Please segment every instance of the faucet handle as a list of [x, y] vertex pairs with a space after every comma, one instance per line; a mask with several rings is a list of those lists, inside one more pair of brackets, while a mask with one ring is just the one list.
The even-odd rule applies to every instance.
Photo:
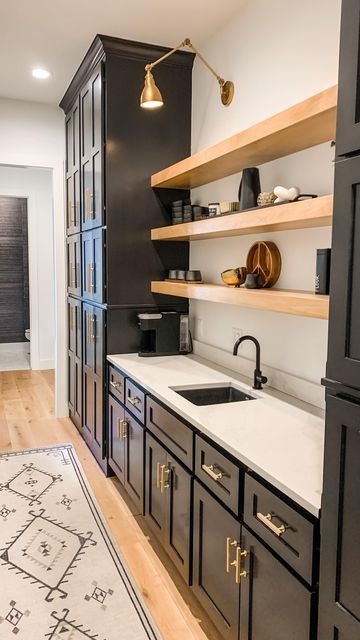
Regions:
[[259, 370], [255, 370], [254, 375], [254, 384], [253, 388], [257, 390], [262, 389], [262, 385], [267, 383], [269, 379], [265, 376], [263, 376], [261, 371]]

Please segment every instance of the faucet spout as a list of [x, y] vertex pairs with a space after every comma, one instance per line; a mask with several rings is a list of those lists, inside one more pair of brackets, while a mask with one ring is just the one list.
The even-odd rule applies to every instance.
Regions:
[[256, 361], [254, 373], [254, 380], [253, 389], [262, 389], [262, 385], [267, 383], [267, 377], [263, 376], [260, 366], [260, 343], [254, 336], [246, 335], [239, 338], [235, 343], [233, 349], [233, 355], [237, 357], [239, 347], [241, 343], [248, 340], [254, 343], [256, 351]]

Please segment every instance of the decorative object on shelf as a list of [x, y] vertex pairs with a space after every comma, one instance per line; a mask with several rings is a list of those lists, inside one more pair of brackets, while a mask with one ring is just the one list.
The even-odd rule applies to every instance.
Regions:
[[268, 241], [258, 241], [252, 245], [248, 253], [246, 265], [249, 274], [257, 274], [261, 276], [263, 287], [272, 287], [277, 281], [280, 275], [281, 269], [281, 255], [278, 248], [275, 243]]
[[220, 204], [220, 213], [223, 214], [236, 212], [240, 211], [240, 202], [236, 201], [237, 202], [229, 202], [226, 201], [218, 203]]
[[281, 186], [276, 186], [274, 189], [274, 193], [276, 197], [275, 203], [288, 202], [295, 201], [300, 195], [300, 189], [297, 187], [286, 188]]
[[271, 192], [261, 192], [258, 197], [257, 200], [257, 204], [259, 207], [263, 206], [267, 206], [271, 205], [275, 203], [276, 197], [275, 193], [273, 191]]
[[221, 211], [220, 210], [220, 203], [218, 202], [212, 202], [214, 203], [209, 203], [208, 207], [209, 209], [209, 216], [211, 217], [215, 216], [220, 215]]
[[258, 273], [249, 273], [246, 277], [245, 283], [245, 287], [249, 289], [258, 289], [263, 287], [263, 281], [261, 275]]
[[200, 270], [169, 270], [168, 277], [165, 281], [171, 281], [184, 282], [195, 283], [199, 284], [203, 282], [202, 275]]
[[240, 209], [241, 211], [252, 208], [257, 207], [257, 200], [259, 195], [261, 191], [259, 169], [255, 167], [247, 168], [243, 170], [239, 188], [239, 197]]
[[192, 210], [193, 221], [197, 221], [203, 219], [208, 218], [210, 214], [209, 211], [209, 207], [202, 206], [198, 205], [193, 205]]
[[315, 293], [325, 295], [329, 294], [330, 284], [330, 274], [331, 252], [331, 248], [327, 248], [323, 249], [318, 249], [317, 252], [316, 266], [315, 285]]
[[190, 205], [190, 200], [186, 199], [188, 200], [179, 200], [172, 202], [172, 224], [181, 224], [184, 220], [184, 207]]
[[143, 108], [152, 109], [160, 107], [164, 104], [162, 96], [156, 84], [152, 71], [154, 67], [172, 55], [180, 49], [186, 47], [193, 51], [215, 77], [219, 83], [221, 103], [225, 106], [229, 106], [232, 101], [234, 93], [234, 85], [232, 81], [225, 81], [222, 77], [218, 75], [198, 50], [194, 46], [188, 37], [177, 46], [153, 62], [146, 65], [144, 70], [146, 71], [144, 88], [141, 94], [140, 101], [140, 106]]
[[247, 274], [247, 268], [243, 267], [232, 269], [227, 269], [221, 273], [221, 277], [223, 281], [227, 286], [234, 287], [240, 287], [245, 281]]

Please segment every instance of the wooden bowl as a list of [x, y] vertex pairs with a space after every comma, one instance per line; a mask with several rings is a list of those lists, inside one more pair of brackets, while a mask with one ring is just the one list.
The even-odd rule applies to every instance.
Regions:
[[281, 255], [276, 245], [272, 242], [258, 241], [249, 250], [247, 258], [247, 269], [249, 273], [256, 273], [260, 275], [263, 283], [263, 287], [272, 287], [277, 281], [280, 275], [281, 269]]
[[245, 281], [247, 273], [247, 270], [244, 266], [239, 268], [231, 269], [226, 270], [221, 273], [222, 280], [227, 286], [236, 287], [240, 287]]

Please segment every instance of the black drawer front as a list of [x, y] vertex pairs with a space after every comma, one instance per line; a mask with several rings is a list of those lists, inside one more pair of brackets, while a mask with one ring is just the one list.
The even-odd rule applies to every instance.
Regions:
[[245, 474], [244, 522], [256, 533], [280, 556], [311, 585], [312, 578], [314, 525], [295, 510], [250, 476]]
[[219, 451], [204, 440], [200, 436], [196, 436], [195, 471], [196, 476], [227, 506], [238, 516], [239, 510], [240, 480], [240, 469], [223, 455]]
[[145, 395], [136, 384], [132, 382], [128, 379], [126, 379], [125, 386], [125, 403], [126, 407], [141, 423], [145, 424]]
[[182, 462], [191, 470], [193, 466], [193, 440], [194, 436], [193, 431], [177, 418], [160, 405], [152, 398], [148, 397], [147, 402], [147, 416], [146, 425], [149, 430], [156, 435], [163, 444]]
[[108, 377], [109, 385], [109, 390], [111, 394], [121, 402], [124, 403], [125, 391], [125, 379], [123, 375], [112, 366], [110, 364], [109, 369]]

